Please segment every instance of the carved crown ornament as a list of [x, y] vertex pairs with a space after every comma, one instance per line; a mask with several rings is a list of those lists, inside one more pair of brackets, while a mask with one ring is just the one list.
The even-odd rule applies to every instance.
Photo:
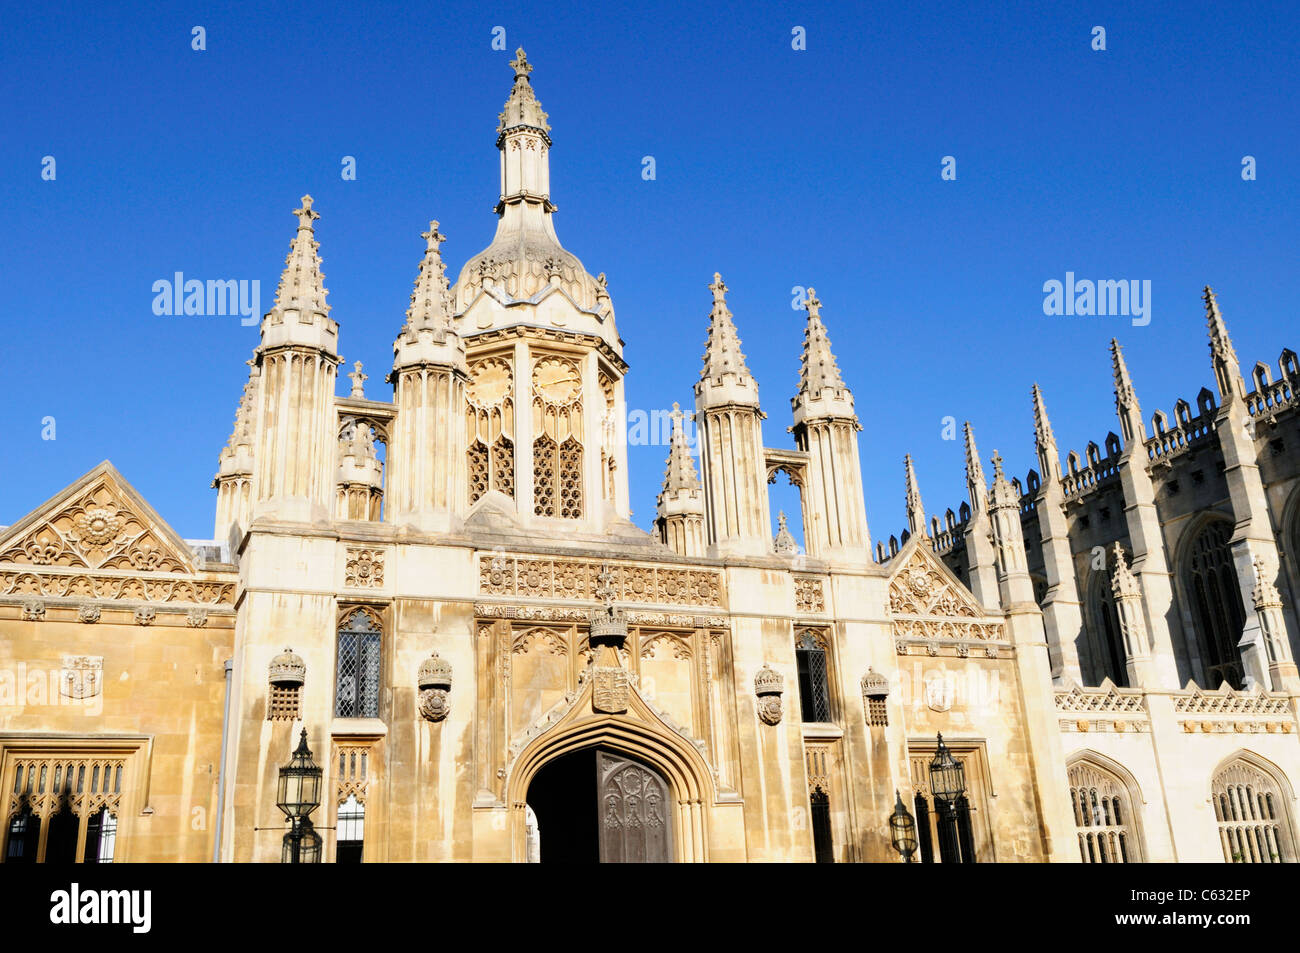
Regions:
[[450, 693], [452, 685], [452, 667], [449, 661], [439, 656], [436, 651], [432, 651], [430, 656], [421, 663], [417, 676], [417, 686], [419, 693], [419, 712], [425, 720], [435, 723], [443, 721], [450, 712]]
[[782, 697], [784, 680], [783, 676], [764, 663], [763, 667], [756, 673], [754, 683], [759, 719], [768, 725], [775, 726], [781, 721], [783, 713]]
[[306, 665], [304, 660], [287, 646], [283, 651], [272, 658], [268, 666], [268, 679], [270, 684], [277, 687], [292, 688], [300, 687], [305, 683]]

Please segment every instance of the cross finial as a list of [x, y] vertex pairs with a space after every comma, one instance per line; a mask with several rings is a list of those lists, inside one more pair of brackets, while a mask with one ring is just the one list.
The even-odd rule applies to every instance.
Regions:
[[783, 511], [779, 509], [778, 514], [778, 526], [781, 531], [787, 529], [787, 519]]
[[429, 230], [421, 234], [421, 237], [425, 238], [427, 243], [427, 250], [434, 252], [438, 252], [440, 246], [447, 238], [438, 231], [439, 222], [434, 220], [429, 223]]
[[293, 214], [299, 218], [299, 229], [312, 230], [312, 222], [320, 217], [319, 213], [315, 212], [312, 207], [313, 201], [312, 197], [308, 194], [301, 197], [302, 207], [297, 209], [293, 210]]
[[510, 62], [510, 66], [514, 69], [516, 78], [526, 78], [533, 68], [527, 61], [525, 50], [521, 47], [516, 50], [516, 58]]
[[358, 360], [354, 365], [354, 371], [346, 376], [352, 381], [352, 386], [350, 396], [354, 398], [364, 398], [364, 381], [368, 379], [368, 375], [362, 373], [362, 362]]
[[1004, 478], [1003, 466], [1003, 462], [999, 452], [995, 449], [991, 459], [994, 466], [994, 475], [995, 481]]
[[709, 287], [713, 294], [714, 304], [725, 304], [725, 294], [727, 290], [727, 286], [723, 282], [720, 273], [715, 272], [714, 277], [714, 281]]
[[673, 402], [672, 409], [668, 416], [674, 422], [674, 429], [679, 429], [683, 421], [691, 415], [681, 410], [678, 402]]
[[808, 313], [809, 318], [819, 318], [820, 314], [820, 302], [815, 295], [815, 291], [812, 287], [808, 287], [805, 304], [805, 308]]

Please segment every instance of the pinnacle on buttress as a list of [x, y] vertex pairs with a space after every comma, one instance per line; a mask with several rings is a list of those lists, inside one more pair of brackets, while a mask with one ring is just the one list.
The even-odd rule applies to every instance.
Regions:
[[1041, 452], [1049, 450], [1055, 453], [1056, 442], [1039, 385], [1035, 382], [1032, 387], [1036, 445]]
[[527, 126], [535, 128], [545, 133], [549, 133], [548, 116], [542, 109], [529, 80], [529, 75], [534, 67], [528, 63], [525, 51], [521, 47], [516, 50], [516, 57], [510, 63], [515, 75], [513, 88], [502, 112], [499, 116], [498, 132], [503, 133], [510, 128], [518, 126]]
[[709, 287], [713, 296], [713, 301], [701, 379], [719, 379], [726, 375], [733, 375], [743, 378], [750, 378], [738, 334], [725, 298], [727, 288], [719, 273], [714, 273], [714, 281]]
[[1137, 578], [1133, 574], [1128, 563], [1123, 549], [1120, 543], [1116, 542], [1114, 546], [1114, 567], [1112, 573], [1112, 592], [1117, 597], [1141, 597], [1141, 592]]
[[318, 252], [319, 244], [314, 238], [314, 221], [321, 217], [312, 207], [313, 201], [309, 194], [301, 198], [302, 206], [292, 212], [298, 219], [298, 225], [277, 290], [272, 313], [272, 323], [282, 323], [285, 312], [298, 311], [297, 321], [311, 323], [310, 315], [316, 314], [327, 318], [331, 309], [326, 302], [327, 292], [323, 283], [324, 277]]
[[808, 397], [818, 397], [826, 390], [844, 390], [845, 386], [828, 338], [827, 332], [820, 316], [821, 302], [817, 299], [814, 288], [808, 287], [805, 308], [808, 314], [800, 371], [799, 393]]
[[260, 374], [260, 369], [254, 360], [248, 362], [250, 369], [249, 377], [244, 386], [237, 410], [232, 433], [225, 447], [219, 456], [219, 476], [231, 472], [243, 472], [251, 467], [250, 460], [254, 441], [253, 424]]
[[991, 458], [994, 468], [994, 474], [991, 497], [993, 510], [1008, 507], [1019, 507], [1020, 498], [1015, 488], [1006, 477], [1003, 468], [1003, 462], [999, 452], [995, 449]]
[[981, 512], [986, 508], [987, 500], [987, 486], [983, 469], [979, 458], [972, 426], [970, 422], [966, 420], [964, 427], [966, 473], [969, 495], [973, 512], [977, 513]]
[[701, 484], [681, 422], [690, 415], [682, 411], [678, 403], [674, 402], [672, 411], [669, 415], [672, 422], [670, 442], [670, 451], [666, 463], [663, 488], [664, 492], [684, 490], [691, 491], [701, 489]]
[[1241, 379], [1239, 362], [1217, 303], [1217, 298], [1208, 284], [1204, 290], [1203, 299], [1205, 303], [1210, 339], [1210, 349], [1221, 403], [1227, 404], [1244, 391], [1244, 383]]
[[909, 531], [912, 536], [927, 537], [929, 534], [921, 497], [910, 453], [905, 458], [906, 490], [906, 506]]
[[1116, 339], [1112, 338], [1110, 345], [1112, 359], [1117, 409], [1122, 413], [1129, 409], [1135, 409], [1139, 407], [1138, 401], [1129, 372], [1122, 354], [1122, 350]]
[[411, 332], [427, 329], [443, 333], [452, 327], [453, 308], [449, 281], [445, 274], [446, 266], [440, 256], [440, 245], [447, 239], [438, 230], [437, 220], [429, 222], [429, 230], [420, 235], [426, 240], [426, 248], [406, 314], [405, 330]]

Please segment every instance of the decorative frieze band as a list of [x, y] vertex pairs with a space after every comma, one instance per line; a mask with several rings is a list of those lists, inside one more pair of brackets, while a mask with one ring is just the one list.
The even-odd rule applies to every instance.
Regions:
[[1143, 718], [1147, 717], [1143, 692], [1135, 689], [1119, 689], [1107, 678], [1102, 687], [1095, 689], [1076, 687], [1054, 693], [1057, 710], [1063, 712], [1098, 713], [1119, 713], [1138, 716]]
[[1237, 692], [1225, 685], [1218, 691], [1205, 691], [1190, 684], [1186, 693], [1175, 697], [1174, 705], [1176, 713], [1197, 714], [1225, 714], [1290, 716], [1289, 695], [1271, 695], [1262, 691], [1248, 692]]
[[84, 600], [119, 601], [233, 606], [236, 584], [172, 578], [152, 578], [136, 576], [111, 576], [89, 573], [60, 574], [28, 571], [0, 572], [0, 596], [63, 598]]
[[[474, 603], [475, 617], [486, 619], [505, 619], [523, 621], [571, 623], [589, 623], [591, 610], [577, 608], [553, 606], [527, 606], [481, 603]], [[727, 617], [713, 615], [707, 616], [639, 611], [628, 611], [625, 615], [629, 625], [687, 628], [728, 629], [731, 623]]]
[[[538, 559], [495, 554], [480, 556], [480, 592], [486, 595], [595, 600], [601, 566], [581, 560]], [[612, 575], [611, 583], [616, 602], [713, 607], [721, 607], [721, 574], [710, 570], [692, 570], [653, 566], [638, 566], [610, 562], [608, 567]]]

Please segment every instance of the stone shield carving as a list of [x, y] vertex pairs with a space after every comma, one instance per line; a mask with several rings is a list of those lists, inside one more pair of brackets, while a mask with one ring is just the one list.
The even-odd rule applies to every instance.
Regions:
[[78, 700], [92, 698], [100, 694], [102, 687], [102, 678], [103, 658], [92, 656], [78, 656], [64, 655], [60, 680], [60, 692], [63, 696]]
[[628, 707], [630, 691], [630, 682], [628, 672], [621, 667], [609, 666], [593, 666], [593, 686], [592, 705], [595, 712], [612, 714], [625, 712]]
[[438, 722], [444, 720], [450, 712], [450, 705], [449, 692], [444, 689], [425, 689], [420, 692], [419, 701], [419, 710], [422, 717], [430, 722]]

